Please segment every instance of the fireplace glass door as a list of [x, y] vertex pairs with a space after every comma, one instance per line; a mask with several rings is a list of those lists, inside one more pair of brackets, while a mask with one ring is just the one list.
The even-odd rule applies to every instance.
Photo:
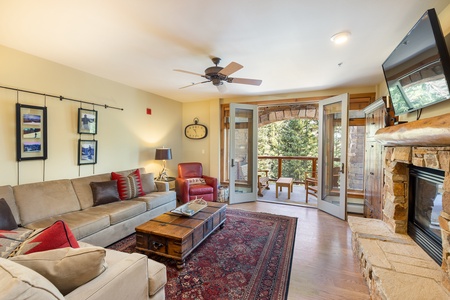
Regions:
[[438, 218], [442, 209], [443, 181], [444, 177], [444, 172], [440, 170], [416, 167], [410, 167], [410, 198], [409, 207], [410, 209], [408, 219], [408, 234], [439, 264], [441, 264], [442, 256], [442, 248], [441, 231]]

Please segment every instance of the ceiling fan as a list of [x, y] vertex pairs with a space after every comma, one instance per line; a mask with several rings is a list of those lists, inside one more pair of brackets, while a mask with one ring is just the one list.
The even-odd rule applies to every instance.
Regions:
[[235, 62], [230, 62], [225, 68], [217, 66], [219, 65], [221, 59], [217, 57], [212, 57], [212, 62], [216, 65], [206, 69], [204, 75], [197, 73], [192, 72], [178, 69], [174, 69], [174, 71], [186, 73], [200, 76], [207, 79], [207, 80], [200, 82], [191, 84], [180, 88], [181, 89], [204, 83], [212, 82], [213, 85], [217, 87], [219, 91], [223, 92], [225, 87], [223, 84], [224, 82], [231, 83], [235, 83], [260, 86], [263, 80], [243, 78], [229, 77], [230, 75], [243, 68], [243, 66]]

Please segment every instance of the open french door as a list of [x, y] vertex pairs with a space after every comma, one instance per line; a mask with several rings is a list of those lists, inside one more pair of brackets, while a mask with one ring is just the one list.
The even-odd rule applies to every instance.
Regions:
[[347, 214], [347, 185], [346, 181], [347, 177], [347, 151], [348, 139], [347, 135], [348, 127], [348, 110], [349, 94], [342, 94], [319, 102], [319, 148], [318, 171], [318, 208], [341, 219], [346, 220]]
[[258, 107], [255, 105], [249, 105], [230, 103], [230, 117], [229, 154], [229, 203], [233, 204], [254, 201], [257, 199], [257, 141], [258, 119]]

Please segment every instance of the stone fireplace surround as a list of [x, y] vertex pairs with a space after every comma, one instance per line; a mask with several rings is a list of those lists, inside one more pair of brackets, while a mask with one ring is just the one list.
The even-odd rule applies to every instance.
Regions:
[[[372, 299], [450, 299], [450, 114], [379, 129], [374, 138], [385, 146], [383, 155], [384, 187], [382, 199], [383, 203], [383, 220], [367, 219], [350, 216], [348, 220], [352, 233], [353, 250], [360, 260], [362, 272], [368, 284]], [[438, 266], [407, 234], [408, 212], [408, 195], [409, 165], [443, 170], [445, 172], [443, 200], [443, 209], [439, 217], [443, 247], [443, 258], [442, 265]]]

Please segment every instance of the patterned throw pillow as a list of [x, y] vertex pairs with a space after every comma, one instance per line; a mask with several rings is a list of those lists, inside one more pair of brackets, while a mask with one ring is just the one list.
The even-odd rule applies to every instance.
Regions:
[[46, 228], [40, 229], [35, 230], [15, 251], [10, 254], [10, 256], [14, 256], [55, 249], [67, 247], [79, 248], [78, 243], [68, 226], [60, 219], [50, 226]]
[[34, 231], [26, 228], [19, 227], [14, 230], [0, 230], [0, 256], [3, 258], [8, 258], [13, 251]]
[[145, 193], [143, 191], [140, 175], [139, 169], [137, 169], [126, 176], [121, 174], [113, 172], [111, 174], [111, 179], [116, 180], [120, 198], [122, 200], [126, 200], [138, 197], [139, 196], [145, 196]]
[[206, 182], [203, 178], [189, 178], [185, 180], [191, 185], [197, 185], [204, 184], [202, 185], [206, 184]]

